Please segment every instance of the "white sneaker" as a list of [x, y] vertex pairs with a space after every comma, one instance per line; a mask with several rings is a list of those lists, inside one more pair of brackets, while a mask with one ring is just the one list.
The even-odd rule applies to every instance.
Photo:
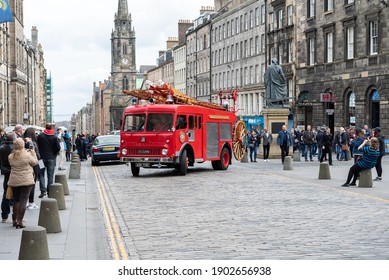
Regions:
[[267, 162], [266, 158], [265, 160], [264, 158], [264, 162]]
[[40, 208], [34, 203], [30, 203], [27, 205], [27, 209], [29, 210], [36, 209]]
[[270, 162], [268, 158], [267, 161], [268, 162]]
[[2, 219], [2, 223], [7, 223], [8, 221], [8, 219]]

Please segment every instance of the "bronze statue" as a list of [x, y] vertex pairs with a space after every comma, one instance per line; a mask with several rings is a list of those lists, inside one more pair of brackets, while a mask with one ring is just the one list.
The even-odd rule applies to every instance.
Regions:
[[275, 106], [279, 105], [283, 106], [284, 103], [287, 99], [287, 86], [285, 77], [283, 71], [276, 58], [273, 58], [271, 65], [269, 65], [264, 75], [265, 95], [265, 99], [268, 106]]

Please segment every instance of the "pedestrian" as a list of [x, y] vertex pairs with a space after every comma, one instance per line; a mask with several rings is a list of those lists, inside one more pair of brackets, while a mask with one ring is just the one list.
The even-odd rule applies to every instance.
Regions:
[[[323, 161], [326, 157], [327, 153], [328, 155], [328, 157], [329, 165], [333, 165], [332, 158], [332, 150], [333, 140], [333, 136], [331, 133], [331, 132], [330, 128], [327, 128], [323, 134], [321, 139], [321, 143], [320, 162], [324, 162]], [[323, 128], [322, 126], [321, 131]]]
[[66, 160], [67, 162], [71, 161], [71, 138], [67, 130], [64, 131], [64, 136], [63, 136], [66, 148]]
[[[56, 164], [56, 158], [60, 150], [60, 146], [59, 141], [55, 133], [53, 124], [46, 124], [46, 128], [43, 132], [39, 134], [37, 139], [38, 147], [42, 161], [44, 166], [41, 170], [39, 178], [41, 195], [40, 193], [39, 199], [45, 197], [49, 191], [49, 186], [53, 183], [54, 179], [54, 175]], [[47, 171], [47, 185], [45, 185], [45, 174]]]
[[349, 128], [348, 131], [349, 145], [350, 155], [352, 159], [355, 156], [353, 155], [354, 149], [354, 143], [353, 141], [356, 137], [356, 132], [354, 128]]
[[5, 139], [5, 130], [2, 128], [0, 128], [0, 147], [1, 145]]
[[272, 143], [273, 139], [272, 134], [268, 132], [267, 128], [265, 127], [263, 130], [262, 136], [263, 142], [263, 148], [264, 158], [264, 162], [269, 162], [269, 157], [270, 147]]
[[[8, 186], [8, 181], [10, 176], [11, 170], [11, 166], [8, 159], [9, 155], [13, 152], [13, 142], [16, 135], [12, 132], [7, 133], [1, 146], [0, 147], [0, 164], [1, 174], [4, 175], [3, 182], [3, 190], [4, 190], [2, 199], [1, 204], [1, 211], [2, 223], [6, 223], [8, 221], [8, 217], [10, 213], [10, 200], [6, 197]], [[13, 220], [15, 220], [14, 215], [13, 216]]]
[[378, 158], [380, 154], [379, 147], [379, 142], [377, 138], [374, 137], [370, 139], [365, 139], [362, 144], [357, 148], [362, 151], [362, 158], [356, 163], [350, 167], [346, 183], [340, 186], [344, 187], [355, 186], [357, 178], [359, 174], [362, 170], [367, 170], [375, 167]]
[[339, 159], [340, 161], [345, 160], [343, 161], [348, 161], [348, 153], [347, 153], [349, 149], [349, 141], [347, 133], [343, 127], [340, 127], [339, 133], [339, 146], [341, 147], [340, 151], [340, 155]]
[[255, 131], [253, 130], [251, 130], [251, 131], [248, 138], [248, 144], [250, 152], [250, 161], [253, 162], [258, 162], [256, 161], [257, 155], [257, 135]]
[[[35, 128], [31, 127], [28, 127], [25, 131], [23, 137], [26, 144], [25, 143], [25, 148], [27, 149], [31, 149], [31, 148], [35, 151], [36, 157], [39, 163], [40, 157], [40, 155], [38, 147]], [[33, 187], [30, 192], [27, 207], [27, 209], [38, 209], [39, 207], [34, 203], [35, 191], [35, 184], [39, 176], [40, 172], [39, 164], [33, 167], [34, 175], [34, 183]]]
[[323, 142], [323, 138], [326, 133], [326, 126], [324, 125], [323, 124], [317, 133], [316, 136], [316, 141], [318, 149], [317, 150], [318, 158], [319, 162], [321, 159], [321, 155], [324, 150], [321, 148], [326, 144], [324, 143]]
[[57, 129], [57, 135], [60, 145], [60, 149], [58, 157], [57, 156], [58, 162], [58, 169], [59, 171], [66, 170], [63, 166], [63, 163], [65, 159], [66, 150], [65, 141], [63, 137], [64, 135], [64, 133], [62, 129]]
[[377, 160], [377, 163], [375, 167], [377, 173], [377, 177], [372, 181], [381, 181], [382, 179], [382, 170], [383, 172], [382, 165], [382, 158], [385, 154], [385, 138], [380, 127], [376, 127], [373, 131], [374, 133], [374, 137], [376, 137], [378, 139], [379, 143], [379, 148], [380, 154]]
[[277, 139], [277, 145], [279, 145], [281, 150], [281, 156], [282, 164], [284, 164], [285, 157], [289, 155], [289, 148], [292, 144], [292, 139], [291, 134], [287, 129], [286, 125], [283, 125], [281, 130], [278, 134]]
[[22, 223], [26, 208], [27, 201], [30, 193], [35, 183], [34, 180], [34, 175], [33, 166], [37, 166], [38, 162], [34, 149], [25, 149], [25, 143], [23, 139], [17, 138], [14, 142], [14, 149], [8, 158], [11, 166], [11, 172], [8, 183], [9, 187], [12, 187], [13, 197], [13, 209], [15, 220], [15, 224], [16, 228], [22, 228], [26, 227]]
[[357, 148], [362, 144], [365, 139], [365, 135], [362, 129], [358, 128], [356, 128], [355, 131], [355, 138], [352, 140], [351, 140], [353, 152], [354, 159], [354, 163], [358, 162], [362, 157], [362, 151]]
[[296, 126], [292, 131], [291, 133], [293, 141], [293, 154], [296, 150], [300, 151], [301, 149], [301, 144], [300, 146], [301, 138], [301, 134], [298, 128]]
[[314, 141], [315, 137], [314, 133], [311, 128], [311, 125], [308, 125], [306, 130], [304, 131], [303, 136], [303, 142], [305, 146], [306, 151], [305, 152], [305, 161], [308, 161], [308, 153], [309, 151], [309, 155], [310, 161], [313, 161], [314, 145]]
[[19, 124], [16, 124], [14, 128], [14, 130], [16, 138], [21, 138], [23, 137], [24, 129], [23, 125]]

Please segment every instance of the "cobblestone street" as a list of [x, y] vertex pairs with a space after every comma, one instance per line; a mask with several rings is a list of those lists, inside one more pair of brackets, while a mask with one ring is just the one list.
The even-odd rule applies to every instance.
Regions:
[[99, 168], [108, 191], [112, 194], [120, 226], [132, 259], [312, 259], [389, 259], [389, 194], [385, 174], [389, 166], [388, 159], [383, 158], [384, 180], [373, 184], [373, 188], [340, 188], [345, 179], [351, 162], [335, 162], [331, 169], [332, 180], [318, 180], [319, 163], [297, 162], [293, 164], [294, 170], [284, 171], [279, 160], [273, 160], [269, 163], [265, 163], [261, 160], [257, 163], [246, 163], [234, 162], [226, 172], [214, 172], [210, 164], [197, 165], [189, 171], [187, 176], [180, 176], [173, 170], [154, 170], [141, 169], [140, 177], [134, 178], [126, 165], [104, 165]]

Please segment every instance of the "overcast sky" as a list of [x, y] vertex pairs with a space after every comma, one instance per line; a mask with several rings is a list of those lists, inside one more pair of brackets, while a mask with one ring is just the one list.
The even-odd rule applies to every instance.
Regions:
[[[53, 78], [53, 99], [54, 121], [70, 120], [71, 114], [77, 112], [92, 100], [93, 82], [99, 82], [109, 77], [111, 68], [111, 48], [110, 43], [111, 33], [114, 26], [114, 15], [117, 11], [118, 5], [118, 0], [80, 0], [76, 1], [34, 0], [24, 0], [24, 33], [27, 38], [31, 39], [31, 27], [36, 26], [38, 30], [38, 41], [42, 44], [44, 52], [45, 66]], [[215, 0], [142, 0], [128, 0], [129, 11], [132, 15], [132, 23], [136, 33], [136, 65], [138, 70], [140, 65], [154, 65], [159, 51], [166, 49], [166, 41], [168, 37], [177, 37], [179, 19], [186, 19], [193, 20], [198, 17], [201, 6], [213, 6]]]

